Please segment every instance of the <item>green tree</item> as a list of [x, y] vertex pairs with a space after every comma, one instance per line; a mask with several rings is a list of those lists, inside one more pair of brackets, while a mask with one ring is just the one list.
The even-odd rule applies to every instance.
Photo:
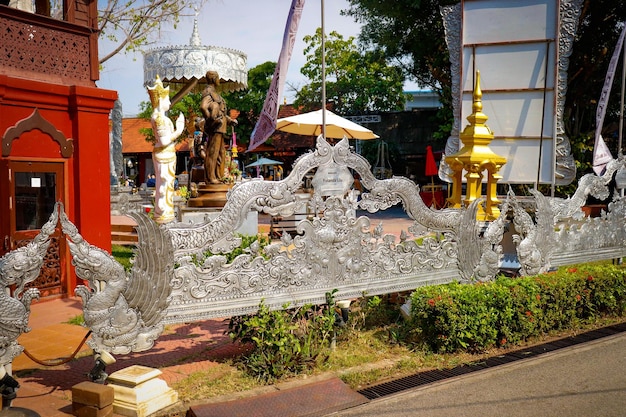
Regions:
[[[575, 43], [569, 62], [568, 77], [568, 88], [566, 97], [564, 121], [567, 133], [572, 137], [587, 136], [595, 130], [595, 113], [607, 72], [609, 64], [617, 43], [623, 24], [626, 20], [626, 0], [586, 0], [583, 5]], [[614, 155], [616, 154], [616, 135], [615, 122], [619, 119], [620, 89], [621, 85], [619, 81], [621, 72], [622, 60], [620, 59], [608, 106], [604, 125], [606, 129], [603, 134]]]
[[350, 6], [344, 13], [363, 25], [358, 40], [366, 47], [372, 49], [402, 70], [404, 77], [413, 81], [422, 87], [430, 89], [438, 93], [442, 106], [439, 110], [436, 118], [439, 123], [439, 130], [434, 136], [439, 139], [448, 137], [453, 124], [450, 65], [442, 17], [440, 11], [441, 6], [456, 4], [459, 0], [349, 0]]
[[450, 73], [449, 56], [444, 33], [443, 22], [439, 7], [458, 3], [458, 0], [349, 0], [350, 6], [344, 13], [363, 25], [358, 40], [369, 48], [373, 48], [403, 70], [405, 76], [423, 86], [441, 92], [444, 87], [450, 85]]
[[[236, 130], [238, 144], [247, 143], [261, 111], [267, 91], [269, 88], [276, 63], [272, 62], [266, 62], [248, 70], [248, 88], [244, 90], [222, 94], [228, 109], [235, 109], [240, 111]], [[201, 100], [201, 92], [188, 93], [178, 102], [173, 105], [168, 113], [169, 117], [175, 120], [180, 113], [184, 114], [188, 129], [181, 135], [182, 139], [194, 133], [194, 119], [201, 116], [200, 104]], [[150, 119], [153, 110], [150, 101], [142, 101], [140, 105], [139, 118]], [[151, 129], [145, 129], [142, 133], [146, 136], [146, 140], [153, 141], [154, 137]], [[169, 95], [174, 96], [177, 91], [171, 90]]]
[[[356, 114], [377, 111], [394, 111], [403, 109], [406, 98], [403, 94], [404, 77], [401, 70], [388, 64], [385, 58], [377, 51], [362, 51], [357, 48], [354, 37], [345, 38], [334, 30], [325, 40], [325, 52], [326, 96], [327, 102], [332, 102], [334, 111], [341, 114]], [[311, 82], [299, 90], [296, 96], [295, 104], [307, 111], [320, 109], [322, 100], [322, 88], [321, 29], [317, 29], [315, 36], [305, 36], [304, 40], [307, 44], [304, 51], [307, 60], [301, 71]]]
[[184, 9], [190, 9], [194, 6], [201, 7], [203, 1], [191, 0], [161, 0], [139, 1], [115, 0], [98, 1], [98, 28], [101, 38], [108, 40], [112, 50], [104, 51], [100, 43], [100, 61], [101, 65], [121, 51], [130, 52], [137, 51], [142, 46], [149, 42], [149, 35], [158, 31], [163, 25], [173, 24], [175, 28]]
[[266, 97], [267, 91], [269, 90], [276, 63], [268, 61], [256, 66], [248, 71], [248, 88], [245, 90], [222, 94], [225, 100], [229, 109], [236, 109], [240, 111], [238, 119], [238, 125], [236, 128], [238, 142], [247, 143], [260, 114]]

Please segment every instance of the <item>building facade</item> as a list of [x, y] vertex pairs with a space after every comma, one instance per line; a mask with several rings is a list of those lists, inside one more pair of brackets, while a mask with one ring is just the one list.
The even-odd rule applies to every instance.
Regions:
[[[50, 10], [49, 1], [36, 1], [34, 9], [29, 1], [21, 10], [19, 1], [13, 8], [0, 3], [0, 30], [3, 35], [0, 64], [0, 132], [2, 143], [2, 154], [0, 158], [0, 255], [28, 243], [48, 219], [57, 200], [63, 202], [67, 214], [90, 244], [110, 250], [110, 213], [109, 114], [117, 97], [117, 92], [97, 88], [95, 83], [99, 76], [98, 55], [97, 2], [93, 0], [64, 0], [58, 10]], [[64, 239], [59, 231], [53, 238], [41, 276], [30, 285], [39, 288], [44, 298], [73, 295], [76, 281]]]

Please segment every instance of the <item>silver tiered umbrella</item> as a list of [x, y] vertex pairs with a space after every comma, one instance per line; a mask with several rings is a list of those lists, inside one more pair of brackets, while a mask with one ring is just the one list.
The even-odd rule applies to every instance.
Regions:
[[247, 88], [247, 55], [241, 51], [213, 46], [202, 46], [198, 30], [197, 17], [194, 21], [194, 26], [189, 45], [181, 46], [170, 46], [154, 48], [144, 53], [144, 85], [151, 85], [158, 75], [164, 83], [175, 85], [180, 88], [176, 96], [171, 100], [174, 104], [198, 85], [206, 82], [205, 76], [208, 71], [216, 71], [220, 76], [220, 91], [225, 92], [237, 91]]

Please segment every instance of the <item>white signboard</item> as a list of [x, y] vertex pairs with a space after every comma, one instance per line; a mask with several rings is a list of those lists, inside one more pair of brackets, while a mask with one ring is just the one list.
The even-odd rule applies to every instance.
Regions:
[[348, 169], [344, 166], [333, 163], [331, 163], [320, 166], [317, 170], [312, 181], [314, 187], [322, 196], [341, 195], [345, 195], [351, 188], [353, 181], [353, 177]]
[[507, 158], [507, 162], [501, 171], [505, 183], [552, 183], [555, 160], [555, 124], [556, 116], [555, 81], [556, 77], [558, 2], [554, 0], [464, 0], [462, 15], [462, 73], [461, 80], [462, 104], [461, 131], [472, 110], [472, 96], [476, 70], [480, 71], [483, 111], [488, 117], [487, 123], [496, 137], [489, 147], [496, 153]]

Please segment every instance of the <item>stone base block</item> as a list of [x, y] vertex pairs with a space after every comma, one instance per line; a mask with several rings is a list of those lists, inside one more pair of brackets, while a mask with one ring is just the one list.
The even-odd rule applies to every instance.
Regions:
[[114, 392], [113, 411], [117, 414], [132, 417], [145, 417], [171, 405], [175, 404], [178, 400], [178, 393], [170, 388], [164, 380], [157, 377], [162, 373], [157, 369], [136, 365], [112, 373], [108, 378], [109, 385], [113, 388]]
[[115, 401], [119, 401], [132, 404], [138, 404], [144, 402], [151, 401], [156, 396], [168, 392], [170, 389], [165, 381], [159, 378], [157, 378], [143, 382], [134, 387], [112, 384], [114, 391]]
[[113, 404], [113, 412], [122, 416], [135, 417], [145, 417], [157, 412], [174, 404], [178, 401], [178, 393], [170, 388], [169, 391], [161, 394], [157, 397], [145, 402], [137, 403], [126, 403], [121, 401], [115, 400]]
[[103, 408], [109, 405], [111, 405], [114, 399], [114, 392], [112, 387], [88, 381], [85, 381], [72, 386], [72, 403], [91, 406], [99, 408]]
[[77, 417], [113, 417], [113, 403], [105, 407], [101, 408], [94, 406], [85, 405], [73, 402], [72, 405], [72, 414]]

